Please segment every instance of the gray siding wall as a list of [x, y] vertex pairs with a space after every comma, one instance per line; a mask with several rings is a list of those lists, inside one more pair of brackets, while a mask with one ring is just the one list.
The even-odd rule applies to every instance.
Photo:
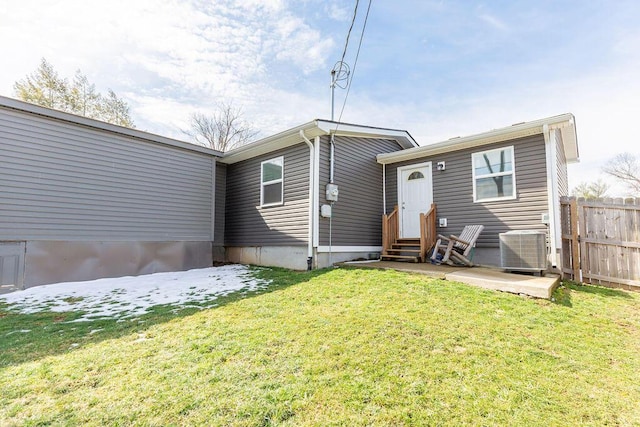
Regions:
[[[478, 241], [478, 247], [499, 247], [499, 233], [511, 230], [546, 230], [546, 226], [541, 221], [541, 213], [548, 212], [546, 180], [546, 163], [544, 137], [540, 135], [508, 141], [471, 149], [461, 150], [430, 157], [425, 157], [386, 166], [387, 211], [391, 212], [397, 203], [397, 167], [430, 161], [432, 165], [434, 201], [437, 206], [437, 216], [449, 219], [447, 228], [438, 228], [438, 233], [447, 235], [459, 233], [466, 224], [483, 224], [485, 228]], [[514, 145], [517, 200], [473, 203], [471, 153]], [[441, 172], [434, 169], [437, 161], [446, 161], [446, 170]]]
[[[334, 181], [339, 187], [339, 200], [333, 206], [332, 231], [332, 246], [380, 246], [382, 238], [382, 217], [383, 207], [382, 176], [382, 166], [376, 162], [376, 155], [400, 150], [401, 148], [396, 141], [383, 139], [335, 137], [335, 158]], [[325, 199], [325, 187], [329, 180], [329, 150], [329, 137], [322, 137], [320, 151], [319, 192], [321, 204], [327, 203]], [[329, 245], [329, 219], [320, 217], [319, 228], [320, 245]]]
[[215, 190], [214, 194], [215, 200], [214, 223], [215, 221], [214, 230], [214, 235], [213, 246], [224, 246], [225, 228], [225, 216], [226, 194], [226, 183], [227, 165], [220, 163], [216, 163], [215, 184]]
[[556, 161], [558, 177], [558, 195], [561, 197], [569, 195], [569, 190], [568, 175], [567, 164], [563, 145], [562, 140], [562, 134], [560, 130], [556, 130]]
[[212, 226], [212, 173], [215, 160], [209, 155], [22, 112], [0, 108], [0, 240], [15, 240], [210, 241]]
[[[308, 240], [309, 147], [303, 142], [297, 145], [239, 162], [227, 166], [225, 246], [285, 246], [306, 245]], [[260, 196], [261, 162], [284, 155], [284, 204], [280, 206], [260, 207]]]

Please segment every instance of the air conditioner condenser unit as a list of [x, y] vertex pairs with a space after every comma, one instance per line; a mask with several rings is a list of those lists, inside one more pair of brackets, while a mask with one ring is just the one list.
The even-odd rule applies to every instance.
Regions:
[[500, 244], [501, 267], [507, 270], [511, 270], [541, 272], [548, 269], [546, 231], [531, 231], [511, 231], [499, 234]]

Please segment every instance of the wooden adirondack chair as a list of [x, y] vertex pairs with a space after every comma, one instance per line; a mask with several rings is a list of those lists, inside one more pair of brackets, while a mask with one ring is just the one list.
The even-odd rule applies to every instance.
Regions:
[[485, 227], [482, 225], [466, 225], [458, 237], [451, 235], [447, 237], [439, 234], [431, 257], [431, 261], [438, 262], [438, 253], [442, 253], [441, 263], [454, 264], [452, 263], [463, 264], [469, 266], [473, 266], [470, 255], [480, 234]]

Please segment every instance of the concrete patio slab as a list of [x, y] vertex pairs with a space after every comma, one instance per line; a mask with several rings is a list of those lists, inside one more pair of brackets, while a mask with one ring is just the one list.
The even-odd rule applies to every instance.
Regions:
[[446, 280], [456, 281], [488, 289], [496, 290], [518, 294], [522, 294], [538, 298], [550, 299], [553, 291], [558, 284], [560, 280], [558, 276], [548, 277], [539, 277], [521, 274], [508, 273], [488, 268], [479, 267], [475, 267], [467, 270], [458, 270], [446, 275]]
[[387, 261], [363, 262], [347, 262], [342, 264], [346, 266], [366, 268], [393, 269], [399, 271], [412, 272], [426, 275], [434, 278], [460, 282], [487, 289], [495, 290], [517, 294], [522, 294], [537, 298], [550, 299], [553, 291], [560, 281], [559, 277], [555, 275], [544, 277], [540, 277], [523, 274], [508, 273], [495, 268], [483, 267], [460, 267], [444, 265], [435, 265], [427, 263], [412, 263]]

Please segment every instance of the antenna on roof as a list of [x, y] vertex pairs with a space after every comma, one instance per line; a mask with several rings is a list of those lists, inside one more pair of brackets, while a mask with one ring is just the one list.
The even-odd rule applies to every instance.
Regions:
[[335, 88], [336, 86], [344, 90], [347, 86], [350, 73], [350, 68], [346, 62], [338, 60], [331, 71], [331, 86], [330, 84], [331, 92], [331, 120], [334, 121]]

